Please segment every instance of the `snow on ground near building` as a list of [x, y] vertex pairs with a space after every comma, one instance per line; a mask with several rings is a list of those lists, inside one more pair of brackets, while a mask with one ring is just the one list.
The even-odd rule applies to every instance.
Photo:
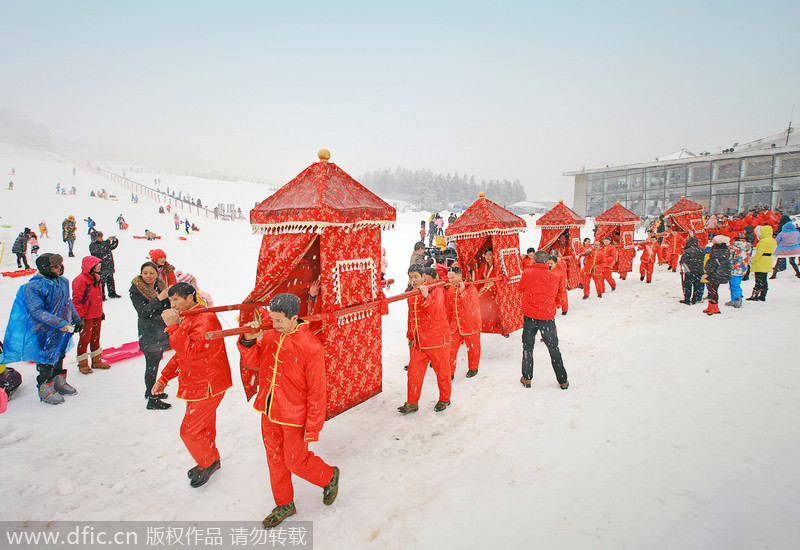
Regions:
[[[568, 391], [559, 390], [543, 343], [536, 343], [533, 389], [520, 386], [521, 330], [510, 336], [484, 335], [480, 375], [468, 380], [463, 347], [453, 388], [453, 405], [441, 414], [432, 410], [438, 394], [432, 372], [425, 380], [419, 412], [403, 418], [395, 410], [406, 398], [405, 304], [393, 303], [383, 325], [383, 393], [327, 423], [312, 450], [342, 470], [339, 498], [332, 507], [323, 506], [321, 489], [295, 478], [297, 520], [313, 521], [315, 548], [525, 548], [574, 549], [621, 548], [788, 548], [800, 537], [797, 511], [800, 507], [800, 405], [795, 393], [800, 383], [793, 337], [800, 283], [788, 270], [771, 282], [768, 300], [707, 318], [699, 307], [680, 304], [680, 276], [657, 267], [653, 284], [643, 284], [635, 273], [601, 299], [580, 300], [580, 291], [571, 291], [569, 315], [557, 317], [562, 352], [571, 385]], [[204, 488], [190, 489], [185, 471], [194, 464], [177, 436], [184, 409], [178, 399], [169, 411], [145, 411], [142, 357], [115, 364], [110, 371], [79, 375], [73, 350], [66, 355], [70, 381], [80, 393], [56, 408], [38, 402], [33, 364], [15, 364], [25, 380], [0, 419], [0, 520], [215, 520], [260, 521], [273, 507], [257, 412], [246, 402], [238, 380], [238, 357], [233, 339], [226, 341], [236, 381], [218, 410], [218, 441], [223, 467]], [[15, 168], [15, 191], [0, 191], [1, 237], [7, 244], [1, 270], [15, 270], [9, 239], [45, 218], [52, 237], [40, 239], [41, 251], [66, 254], [59, 223], [71, 213], [79, 222], [76, 258], [66, 258], [66, 277], [73, 279], [89, 246], [84, 218], [92, 216], [106, 235], [117, 234], [121, 242], [115, 253], [117, 287], [124, 299], [106, 302], [102, 342], [108, 348], [136, 339], [136, 316], [126, 292], [150, 248], [163, 248], [177, 268], [193, 273], [218, 304], [237, 302], [252, 289], [260, 240], [245, 223], [198, 220], [201, 230], [186, 237], [149, 200], [117, 202], [88, 197], [88, 190], [103, 187], [125, 198], [125, 189], [69, 163], [8, 148], [0, 149], [0, 174]], [[389, 256], [389, 276], [399, 281], [388, 293], [402, 292], [408, 259], [425, 213], [400, 214], [396, 231], [382, 233]], [[24, 280], [4, 278], [0, 279], [0, 330], [4, 330], [15, 293]], [[55, 196], [56, 181], [78, 187], [78, 196]], [[154, 243], [131, 238], [147, 227], [163, 236]], [[521, 237], [521, 248], [537, 245], [539, 235], [532, 229]], [[121, 212], [131, 224], [130, 231], [116, 231], [114, 221]], [[199, 181], [193, 195], [212, 198]], [[223, 327], [236, 325], [232, 314], [224, 314]]]

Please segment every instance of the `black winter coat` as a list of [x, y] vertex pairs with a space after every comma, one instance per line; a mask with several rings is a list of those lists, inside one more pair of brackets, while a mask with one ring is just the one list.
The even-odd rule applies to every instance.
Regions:
[[105, 275], [114, 273], [115, 271], [114, 261], [112, 251], [117, 248], [119, 241], [116, 239], [110, 239], [102, 241], [94, 241], [90, 244], [89, 249], [90, 254], [102, 260], [101, 270], [101, 274]]
[[169, 335], [165, 331], [166, 326], [161, 317], [162, 312], [171, 307], [168, 299], [161, 300], [157, 298], [149, 299], [144, 296], [136, 284], [137, 280], [142, 284], [146, 284], [138, 277], [131, 286], [129, 292], [131, 301], [138, 314], [138, 329], [139, 347], [144, 353], [162, 352], [169, 348]]
[[704, 250], [699, 247], [697, 237], [688, 237], [681, 260], [684, 270], [689, 273], [700, 275], [703, 271], [703, 265], [705, 254]]
[[24, 254], [27, 252], [28, 240], [28, 234], [21, 232], [18, 236], [14, 242], [12, 246], [12, 253], [18, 254]]
[[706, 277], [709, 283], [718, 284], [726, 284], [730, 282], [732, 269], [729, 253], [727, 245], [713, 245], [709, 259], [706, 263], [705, 268]]

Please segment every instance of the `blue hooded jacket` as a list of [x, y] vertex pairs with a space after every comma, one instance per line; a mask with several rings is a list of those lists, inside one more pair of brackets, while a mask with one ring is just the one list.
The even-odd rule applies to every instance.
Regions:
[[40, 364], [55, 364], [72, 346], [72, 333], [59, 330], [64, 326], [76, 323], [80, 318], [71, 300], [69, 281], [64, 277], [50, 278], [37, 274], [26, 284], [19, 289], [12, 307], [4, 339], [4, 348], [0, 360], [0, 364], [21, 361], [30, 361]]

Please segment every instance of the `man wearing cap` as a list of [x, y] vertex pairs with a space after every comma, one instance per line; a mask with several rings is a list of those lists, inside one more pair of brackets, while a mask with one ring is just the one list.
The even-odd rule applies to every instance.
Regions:
[[39, 272], [18, 290], [10, 315], [4, 339], [4, 349], [0, 360], [0, 364], [22, 361], [36, 362], [39, 399], [47, 404], [60, 404], [64, 402], [64, 395], [74, 395], [78, 392], [65, 380], [67, 372], [63, 365], [63, 360], [73, 333], [82, 330], [84, 325], [71, 300], [69, 281], [64, 276], [63, 258], [59, 254], [44, 253], [35, 260]]
[[103, 300], [106, 300], [106, 287], [107, 289], [109, 298], [122, 298], [115, 291], [114, 273], [115, 271], [113, 253], [112, 251], [117, 248], [119, 242], [115, 236], [111, 236], [108, 240], [103, 240], [103, 233], [99, 231], [94, 233], [94, 241], [90, 243], [89, 250], [91, 255], [98, 258], [102, 261], [100, 274], [101, 276], [101, 287], [103, 294]]

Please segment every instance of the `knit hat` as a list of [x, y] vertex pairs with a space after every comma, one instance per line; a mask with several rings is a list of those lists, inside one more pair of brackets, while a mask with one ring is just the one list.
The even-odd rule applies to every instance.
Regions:
[[159, 249], [149, 250], [149, 255], [152, 261], [156, 263], [159, 258], [166, 258], [166, 254], [163, 250]]
[[190, 283], [196, 278], [192, 274], [187, 272], [183, 272], [179, 270], [175, 271], [176, 278], [178, 282], [185, 282]]
[[727, 246], [730, 242], [730, 238], [728, 236], [722, 235], [717, 235], [713, 238], [712, 242], [715, 244], [723, 244]]

